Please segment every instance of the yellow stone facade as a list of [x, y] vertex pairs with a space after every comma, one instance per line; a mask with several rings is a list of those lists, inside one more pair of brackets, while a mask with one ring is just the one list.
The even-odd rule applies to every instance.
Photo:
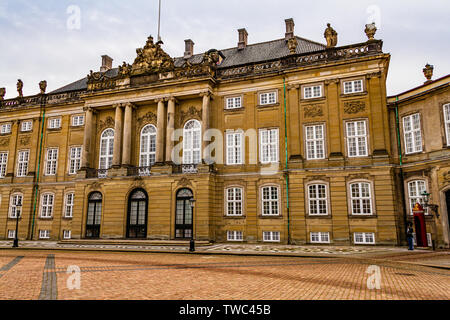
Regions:
[[[144, 239], [179, 239], [189, 237], [189, 233], [180, 237], [176, 234], [178, 191], [187, 187], [195, 198], [192, 226], [194, 239], [228, 242], [228, 231], [241, 232], [237, 240], [250, 243], [272, 240], [291, 244], [328, 243], [339, 245], [355, 244], [356, 234], [371, 234], [373, 239], [365, 244], [400, 245], [405, 243], [405, 217], [401, 194], [404, 182], [399, 180], [399, 162], [394, 104], [386, 97], [386, 82], [390, 55], [382, 52], [382, 41], [374, 40], [341, 47], [321, 47], [311, 52], [292, 51], [292, 37], [277, 42], [285, 46], [286, 53], [275, 59], [225, 65], [231, 58], [229, 51], [210, 51], [202, 55], [190, 55], [172, 60], [165, 55], [160, 44], [149, 39], [133, 65], [124, 64], [114, 73], [114, 69], [88, 74], [85, 87], [1, 101], [0, 124], [11, 124], [11, 131], [0, 135], [0, 153], [7, 153], [5, 172], [0, 181], [0, 239], [7, 239], [15, 229], [16, 219], [11, 216], [12, 195], [21, 194], [23, 201], [22, 214], [19, 220], [19, 239], [40, 239], [63, 240], [65, 231], [70, 231], [70, 239], [87, 238], [87, 221], [91, 195], [98, 191], [101, 195], [99, 239], [121, 239], [129, 237], [130, 198], [136, 189], [146, 192]], [[400, 116], [420, 109], [423, 115], [425, 153], [403, 157], [403, 175], [425, 175], [432, 191], [432, 200], [439, 199], [441, 217], [433, 234], [439, 246], [448, 246], [448, 221], [443, 195], [449, 187], [449, 148], [437, 142], [436, 137], [445, 137], [443, 120], [431, 108], [449, 101], [448, 89], [424, 96], [426, 102], [398, 103]], [[202, 142], [203, 147], [214, 144], [216, 160], [212, 165], [202, 154], [203, 161], [193, 166], [175, 165], [172, 150], [182, 155], [183, 138], [176, 135], [193, 118], [201, 124], [201, 133], [213, 128], [214, 140]], [[140, 164], [142, 129], [151, 123], [156, 130], [155, 159], [149, 174], [141, 174]], [[243, 164], [227, 165], [227, 131], [243, 131]], [[322, 125], [324, 156], [316, 160], [308, 159], [307, 126]], [[364, 126], [367, 154], [356, 156], [349, 155], [349, 122]], [[276, 160], [268, 164], [262, 163], [261, 129], [277, 129]], [[353, 214], [352, 185], [359, 183], [368, 187], [370, 214]], [[114, 129], [112, 163], [108, 170], [99, 170], [102, 133], [109, 128]], [[326, 215], [312, 213], [309, 185], [325, 185]], [[243, 193], [240, 201], [241, 215], [228, 215], [227, 189], [238, 187]], [[277, 190], [277, 200], [271, 204], [277, 215], [265, 215], [265, 190]], [[29, 150], [28, 170], [25, 177], [18, 177], [19, 151]], [[81, 147], [80, 168], [76, 174], [70, 174], [72, 147]], [[48, 151], [51, 147], [58, 150], [56, 173], [47, 175]], [[43, 213], [44, 194], [53, 194], [51, 213]], [[72, 217], [65, 217], [68, 193], [73, 193]], [[312, 242], [312, 233], [328, 233], [328, 241]], [[227, 109], [228, 98], [239, 97], [241, 107]], [[317, 97], [307, 97], [305, 86], [321, 88]], [[363, 87], [350, 94], [346, 88], [352, 80]], [[244, 39], [234, 58], [252, 47]], [[32, 120], [32, 131], [22, 132], [22, 122]], [[49, 128], [50, 121], [55, 118], [62, 119], [59, 128]], [[74, 125], [73, 116], [84, 115], [83, 125]], [[263, 232], [272, 232], [271, 237], [266, 238]], [[269, 100], [263, 105], [261, 94]], [[434, 128], [442, 128], [438, 134]]]

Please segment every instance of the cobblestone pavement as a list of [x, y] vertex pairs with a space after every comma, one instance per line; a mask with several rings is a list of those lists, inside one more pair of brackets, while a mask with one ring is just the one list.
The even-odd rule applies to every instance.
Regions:
[[[248, 256], [204, 254], [127, 252], [100, 252], [49, 250], [0, 250], [0, 299], [109, 299], [123, 299], [202, 300], [206, 299], [243, 300], [277, 299], [288, 300], [311, 299], [315, 300], [328, 299], [428, 299], [450, 300], [450, 270], [440, 269], [402, 263], [395, 258], [406, 259], [401, 252], [399, 257], [392, 253], [390, 258], [377, 259], [376, 264], [380, 272], [380, 289], [368, 289], [368, 280], [373, 274], [368, 272], [373, 261], [346, 257], [336, 258], [268, 256]], [[80, 289], [69, 289], [75, 285], [74, 274], [67, 273], [68, 266], [77, 266], [80, 271]]]

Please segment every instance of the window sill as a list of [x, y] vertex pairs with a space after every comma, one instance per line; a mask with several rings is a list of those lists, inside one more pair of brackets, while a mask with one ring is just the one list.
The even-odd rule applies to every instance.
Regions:
[[63, 128], [60, 127], [58, 128], [47, 128], [48, 131], [59, 131]]
[[230, 215], [227, 215], [223, 216], [223, 218], [228, 219], [246, 219], [246, 216], [244, 215], [234, 215], [236, 216]]
[[278, 102], [270, 104], [265, 104], [263, 105], [259, 104], [256, 106], [258, 109], [271, 108], [276, 108], [280, 106], [280, 103]]
[[6, 133], [0, 133], [0, 137], [7, 136], [13, 134], [10, 132]]
[[264, 215], [260, 214], [258, 217], [262, 219], [280, 219], [284, 217], [281, 215]]
[[326, 100], [326, 97], [324, 96], [320, 97], [306, 98], [302, 98], [301, 97], [300, 102], [303, 103], [313, 102]]
[[230, 109], [224, 108], [224, 112], [231, 112], [229, 113], [236, 112], [241, 112], [245, 110], [245, 108], [243, 107], [239, 107], [241, 108], [228, 108]]
[[40, 220], [53, 220], [53, 217], [39, 217]]
[[19, 133], [22, 134], [26, 134], [34, 132], [31, 130], [24, 131], [20, 130]]
[[80, 125], [76, 126], [71, 125], [70, 127], [69, 125], [69, 129], [83, 129], [84, 127], [84, 125]]
[[332, 218], [330, 214], [322, 215], [313, 215], [309, 214], [308, 213], [307, 218], [311, 218], [316, 219], [314, 218], [323, 219], [330, 219]]
[[72, 220], [73, 218], [73, 216], [67, 217], [69, 216], [63, 216], [62, 218], [65, 220]]
[[360, 96], [366, 95], [369, 93], [366, 91], [362, 91], [364, 92], [347, 93], [341, 93], [341, 98], [349, 97]]
[[361, 215], [354, 214], [350, 214], [347, 216], [351, 219], [366, 219], [377, 218], [377, 215], [375, 214], [370, 215], [366, 214], [366, 215], [361, 214]]

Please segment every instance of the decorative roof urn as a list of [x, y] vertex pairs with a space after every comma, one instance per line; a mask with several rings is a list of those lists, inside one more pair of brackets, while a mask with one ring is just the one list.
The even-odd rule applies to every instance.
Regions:
[[374, 36], [377, 30], [375, 23], [373, 21], [373, 23], [365, 25], [365, 30], [364, 30], [367, 36], [369, 41], [370, 41], [374, 40]]
[[433, 75], [433, 71], [434, 67], [431, 65], [427, 63], [424, 69], [423, 68], [423, 72], [427, 80], [425, 83], [428, 83], [432, 81], [431, 79]]

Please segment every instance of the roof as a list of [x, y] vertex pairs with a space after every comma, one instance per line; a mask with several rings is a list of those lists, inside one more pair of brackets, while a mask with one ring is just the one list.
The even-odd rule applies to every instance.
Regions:
[[[248, 45], [242, 49], [238, 49], [237, 47], [221, 50], [221, 51], [225, 58], [218, 68], [220, 69], [253, 63], [276, 59], [282, 58], [288, 56], [290, 53], [285, 38], [259, 43]], [[296, 54], [302, 54], [323, 50], [327, 47], [322, 44], [309, 40], [300, 37], [296, 37], [298, 42], [296, 50]], [[72, 91], [87, 90], [87, 77], [84, 78], [67, 85], [51, 92], [52, 94]], [[187, 60], [191, 63], [196, 64], [201, 63], [203, 58], [203, 53], [194, 55]], [[176, 57], [174, 63], [175, 67], [180, 67], [184, 64], [185, 60], [183, 57]], [[118, 68], [107, 70], [106, 75], [111, 77], [116, 76], [118, 72]]]

